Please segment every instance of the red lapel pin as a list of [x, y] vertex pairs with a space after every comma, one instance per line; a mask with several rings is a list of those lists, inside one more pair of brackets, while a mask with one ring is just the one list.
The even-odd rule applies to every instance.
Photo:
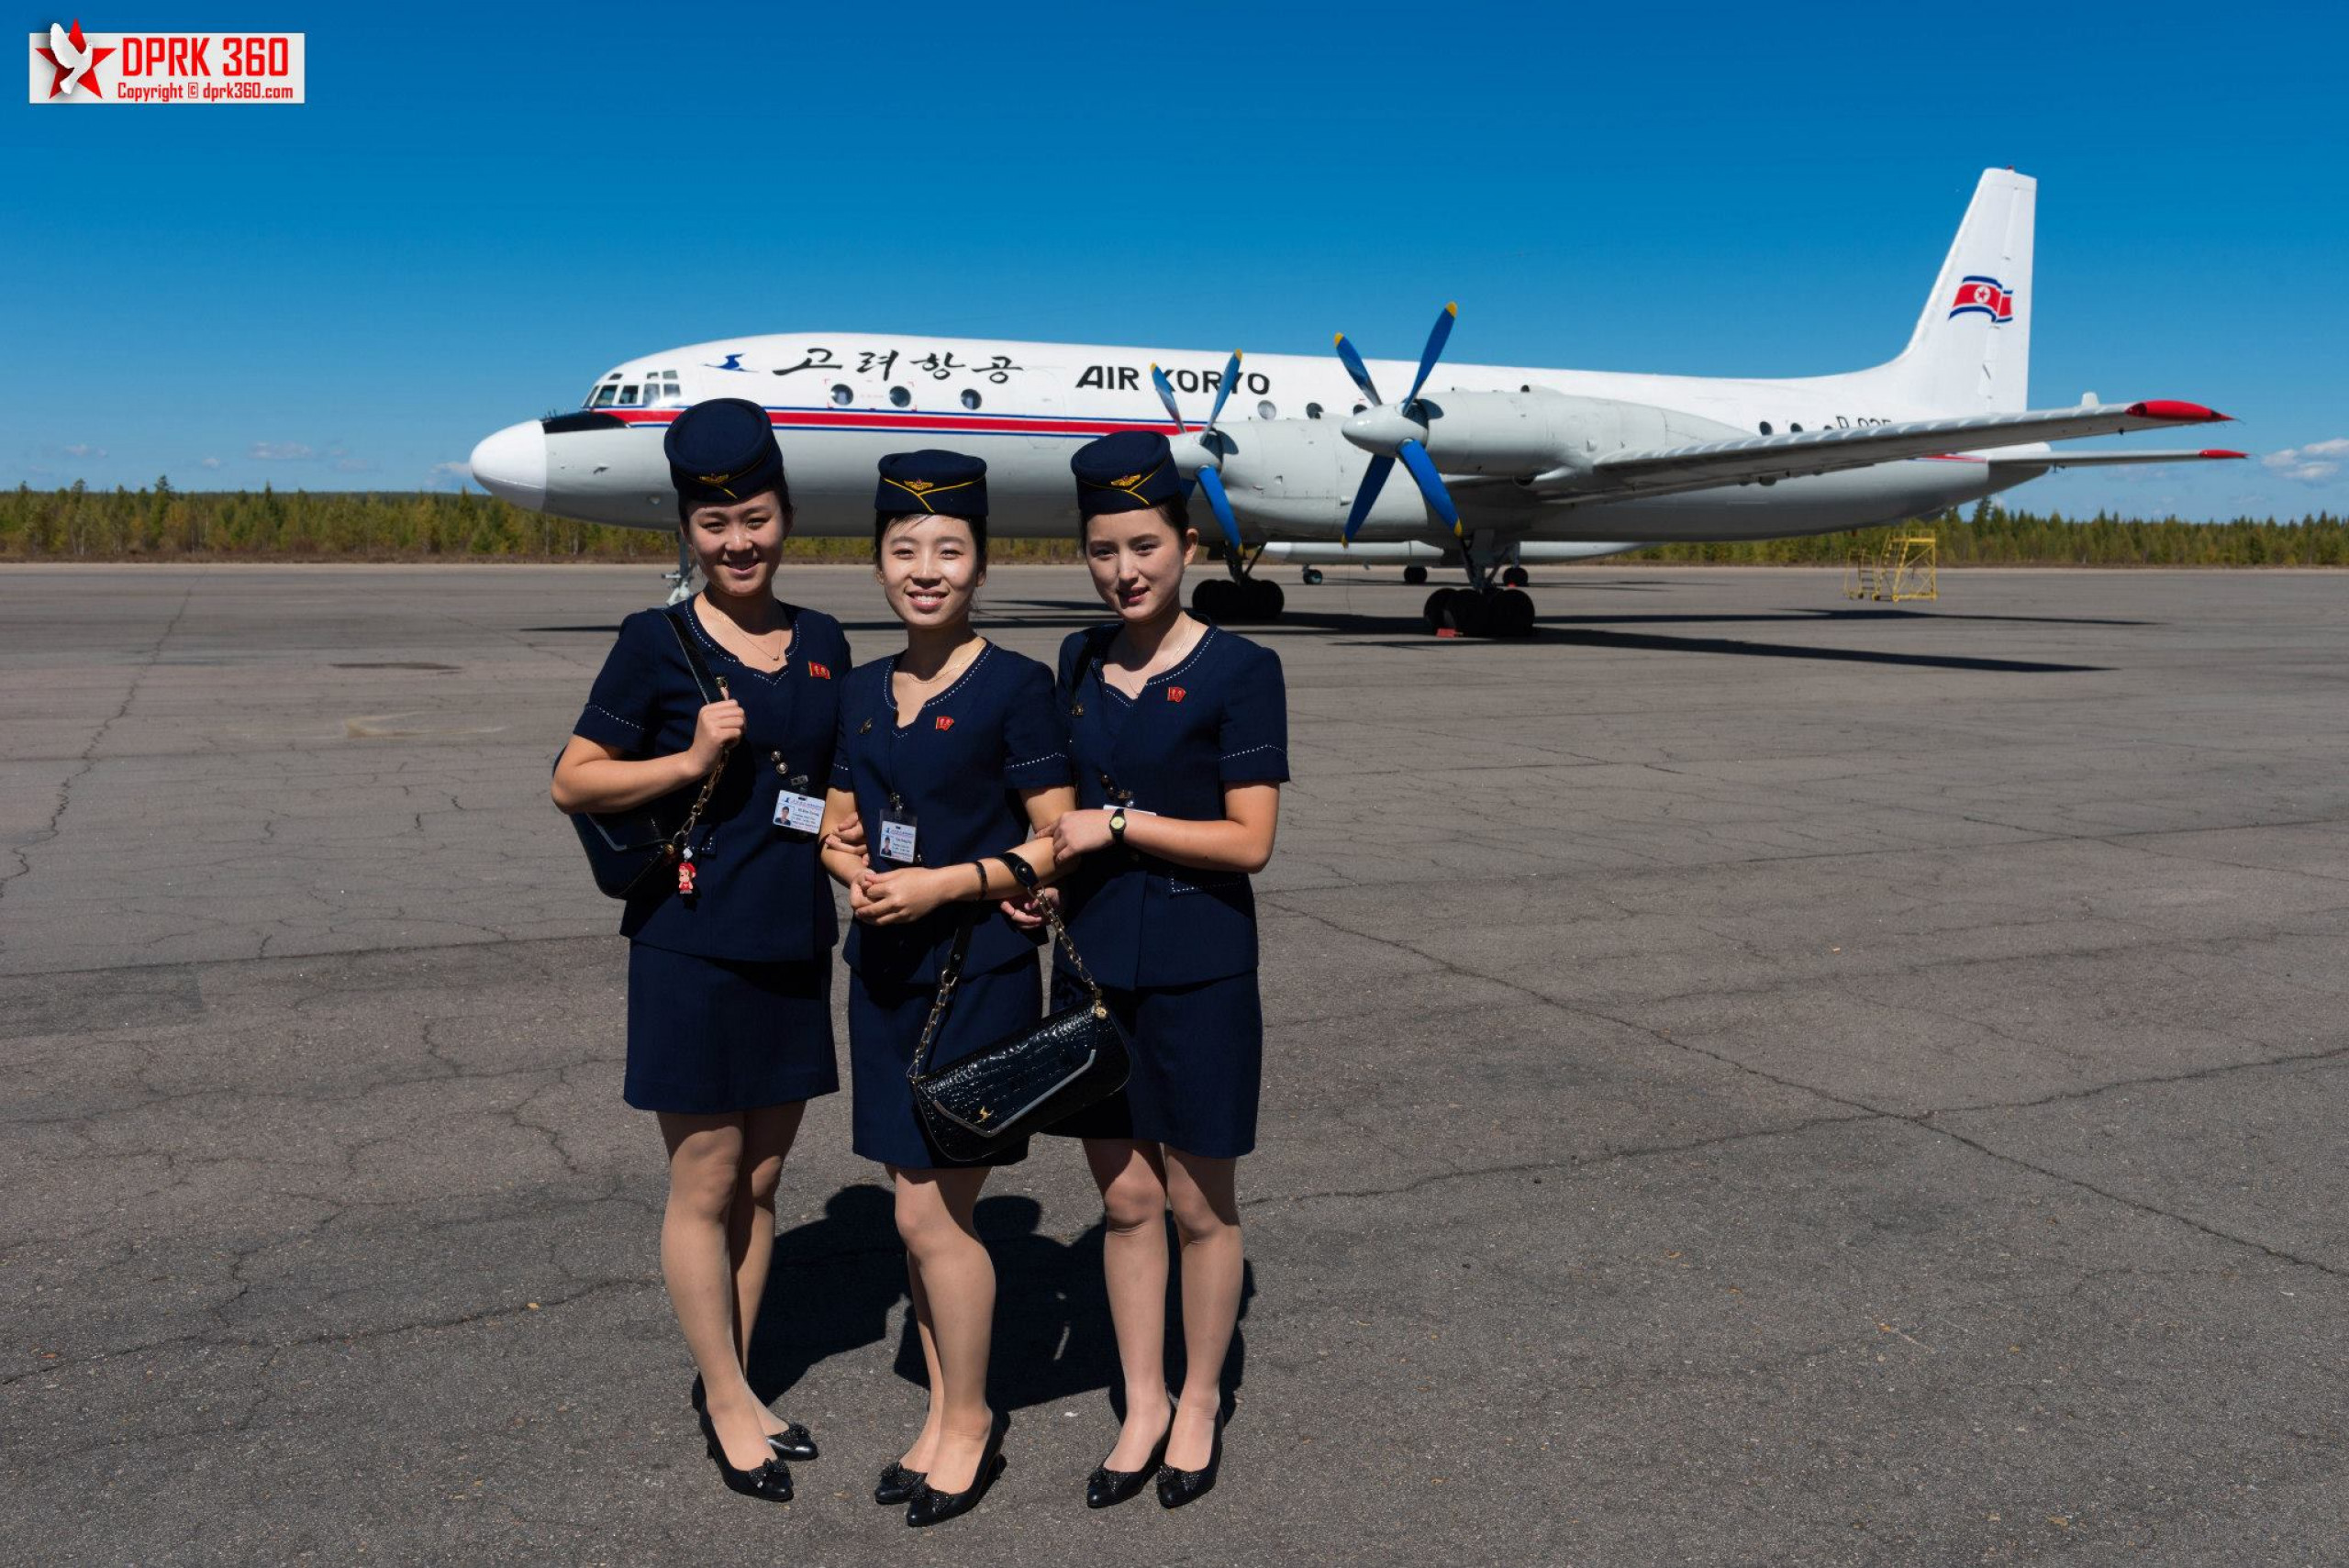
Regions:
[[941, 731], [952, 729], [955, 721], [952, 717], [941, 715], [935, 717], [935, 728]]
[[829, 680], [832, 678], [832, 674], [827, 664], [810, 661], [807, 666], [810, 675], [815, 678]]
[[1170, 686], [1167, 690], [1168, 701], [1178, 703], [1184, 701], [1186, 695], [1186, 688], [1179, 686]]

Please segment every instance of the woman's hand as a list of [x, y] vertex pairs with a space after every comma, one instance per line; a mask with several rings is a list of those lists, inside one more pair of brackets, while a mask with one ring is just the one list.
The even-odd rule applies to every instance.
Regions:
[[1045, 888], [1019, 898], [1002, 900], [999, 906], [1000, 911], [1011, 925], [1021, 930], [1040, 929], [1047, 923], [1041, 906], [1048, 902], [1057, 906], [1058, 892], [1052, 888]]
[[740, 740], [745, 728], [745, 711], [740, 703], [731, 699], [705, 705], [697, 715], [694, 740], [685, 751], [696, 776], [706, 774], [717, 765], [723, 749]]
[[1051, 830], [1057, 862], [1065, 862], [1084, 854], [1108, 847], [1112, 840], [1108, 824], [1110, 813], [1103, 808], [1067, 812], [1057, 818]]
[[823, 848], [834, 849], [861, 857], [864, 855], [868, 846], [860, 816], [852, 811], [823, 837]]
[[865, 872], [857, 882], [863, 896], [863, 907], [856, 917], [874, 925], [894, 925], [919, 920], [951, 900], [950, 878], [954, 869], [915, 867], [883, 873]]

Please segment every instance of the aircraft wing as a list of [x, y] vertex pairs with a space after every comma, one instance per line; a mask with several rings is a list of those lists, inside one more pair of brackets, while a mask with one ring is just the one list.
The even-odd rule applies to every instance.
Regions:
[[2196, 450], [2158, 450], [2137, 451], [2050, 452], [2027, 456], [1998, 454], [1989, 460], [1994, 465], [2047, 469], [2097, 467], [2243, 459], [2249, 455], [2241, 451], [2219, 449]]
[[1962, 417], [1739, 439], [1675, 448], [1625, 450], [1598, 460], [1590, 474], [1598, 489], [1633, 493], [1737, 484], [1827, 473], [1902, 459], [1936, 457], [2031, 441], [2046, 441], [2224, 421], [2230, 417], [2189, 402], [2157, 400], [2121, 405], [2086, 405], [2065, 409]]

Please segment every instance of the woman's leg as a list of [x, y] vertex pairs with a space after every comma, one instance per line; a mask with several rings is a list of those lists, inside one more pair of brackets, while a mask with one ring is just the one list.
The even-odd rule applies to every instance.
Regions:
[[[775, 1206], [781, 1171], [802, 1119], [806, 1102], [796, 1101], [751, 1110], [743, 1115], [743, 1144], [727, 1234], [735, 1297], [734, 1328], [740, 1365], [748, 1373], [751, 1348], [770, 1270], [776, 1229]], [[761, 1418], [767, 1433], [781, 1433], [786, 1425], [761, 1404]]]
[[734, 1269], [729, 1247], [729, 1230], [745, 1142], [741, 1115], [696, 1116], [660, 1112], [660, 1129], [669, 1154], [670, 1180], [661, 1240], [662, 1269], [670, 1297], [707, 1391], [708, 1413], [730, 1466], [754, 1471], [769, 1458], [759, 1406], [743, 1380], [736, 1352]]
[[1187, 1368], [1181, 1402], [1165, 1459], [1175, 1469], [1195, 1470], [1205, 1468], [1211, 1455], [1215, 1420], [1219, 1411], [1221, 1373], [1235, 1329], [1241, 1294], [1244, 1261], [1236, 1200], [1236, 1159], [1200, 1157], [1170, 1148], [1165, 1151], [1167, 1188], [1182, 1244], [1182, 1304]]
[[898, 1462], [905, 1469], [926, 1473], [934, 1459], [941, 1418], [943, 1377], [938, 1355], [936, 1336], [932, 1327], [930, 1305], [914, 1255], [909, 1249], [906, 1257], [910, 1308], [925, 1368], [926, 1385], [929, 1394], [924, 1423], [914, 1442]]
[[974, 1233], [973, 1212], [988, 1168], [891, 1169], [896, 1190], [896, 1221], [918, 1282], [915, 1307], [930, 1373], [934, 1442], [926, 1470], [930, 1486], [952, 1494], [972, 1486], [992, 1429], [993, 1413], [985, 1400], [995, 1296], [995, 1275], [989, 1253]]
[[1170, 1408], [1164, 1372], [1164, 1302], [1169, 1269], [1164, 1224], [1168, 1200], [1163, 1151], [1157, 1144], [1127, 1140], [1085, 1139], [1086, 1160], [1103, 1196], [1105, 1216], [1104, 1277], [1125, 1387], [1125, 1419], [1117, 1443], [1103, 1462], [1105, 1468], [1127, 1472], [1141, 1469], [1167, 1429]]

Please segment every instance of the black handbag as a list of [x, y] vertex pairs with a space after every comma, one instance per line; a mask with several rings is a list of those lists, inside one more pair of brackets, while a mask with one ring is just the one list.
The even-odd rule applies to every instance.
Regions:
[[[1041, 906], [1053, 939], [1064, 951], [1090, 997], [934, 1073], [924, 1071], [931, 1047], [951, 1000], [976, 920], [963, 921], [941, 969], [939, 988], [907, 1073], [917, 1112], [932, 1144], [950, 1160], [965, 1162], [983, 1159], [998, 1148], [1054, 1123], [1122, 1089], [1132, 1069], [1128, 1039], [1078, 955], [1054, 905], [1045, 901]], [[1033, 889], [1035, 873], [1016, 856], [1005, 856], [1022, 884]]]
[[[625, 900], [650, 893], [661, 885], [661, 875], [692, 861], [696, 849], [694, 837], [726, 766], [731, 746], [722, 751], [690, 806], [680, 814], [674, 795], [620, 812], [570, 814], [598, 889], [612, 898]], [[666, 615], [704, 703], [727, 700], [730, 695], [725, 678], [712, 674], [674, 612]]]

